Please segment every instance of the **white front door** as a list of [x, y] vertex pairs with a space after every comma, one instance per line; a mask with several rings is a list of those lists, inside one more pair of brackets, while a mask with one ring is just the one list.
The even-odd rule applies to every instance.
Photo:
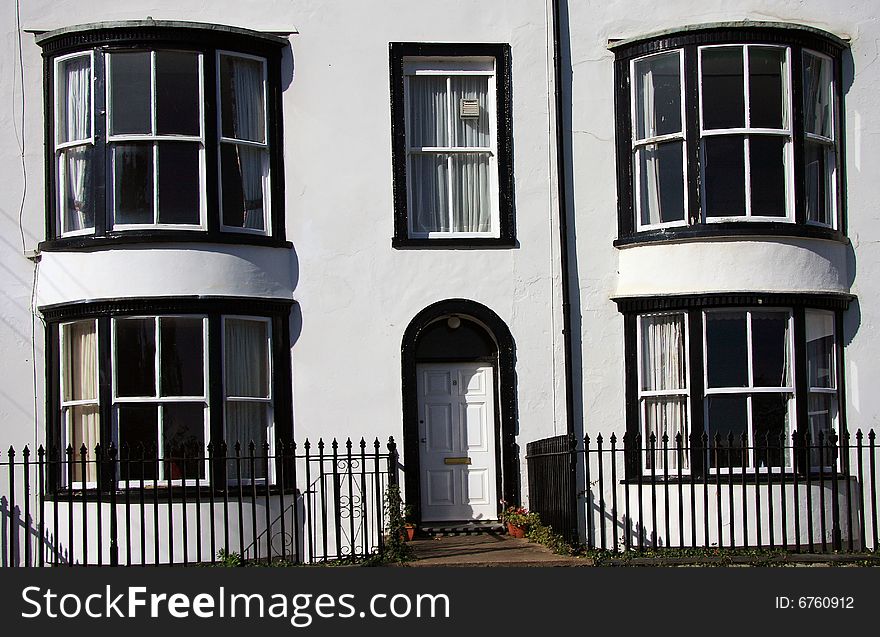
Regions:
[[422, 364], [417, 366], [420, 451], [420, 484], [422, 521], [497, 520], [495, 428], [493, 370], [491, 366], [475, 363], [455, 363], [451, 364]]

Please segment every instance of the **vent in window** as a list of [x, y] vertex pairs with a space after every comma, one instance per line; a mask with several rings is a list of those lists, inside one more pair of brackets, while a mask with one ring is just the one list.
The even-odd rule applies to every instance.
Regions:
[[460, 101], [460, 119], [464, 120], [467, 119], [478, 119], [480, 116], [480, 105], [478, 99], [468, 99], [462, 98]]

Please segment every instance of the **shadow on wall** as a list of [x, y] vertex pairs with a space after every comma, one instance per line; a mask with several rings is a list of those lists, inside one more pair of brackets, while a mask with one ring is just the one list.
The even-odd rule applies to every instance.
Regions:
[[[6, 496], [1, 496], [0, 501], [0, 568], [15, 566], [35, 566], [42, 546], [45, 563], [67, 563], [69, 553], [59, 546], [57, 539], [49, 533], [41, 534], [34, 519], [30, 515], [26, 521], [21, 510], [17, 505], [10, 509], [10, 502]], [[30, 556], [31, 564], [26, 564], [26, 557]]]

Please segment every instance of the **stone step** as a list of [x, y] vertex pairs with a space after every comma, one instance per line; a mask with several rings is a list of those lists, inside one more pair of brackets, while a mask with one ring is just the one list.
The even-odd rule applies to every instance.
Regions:
[[497, 521], [464, 521], [460, 522], [426, 522], [418, 525], [417, 532], [419, 536], [426, 537], [434, 537], [491, 534], [501, 535], [507, 533], [505, 525]]

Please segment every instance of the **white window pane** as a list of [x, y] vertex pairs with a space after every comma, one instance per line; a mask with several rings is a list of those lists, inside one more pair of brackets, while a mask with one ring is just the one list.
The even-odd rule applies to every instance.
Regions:
[[92, 87], [92, 73], [90, 56], [79, 56], [60, 63], [59, 68], [59, 92], [57, 100], [58, 118], [58, 142], [67, 142], [91, 138], [92, 119], [91, 115]]
[[178, 134], [198, 136], [200, 132], [199, 54], [173, 51], [157, 51], [156, 56], [156, 112], [157, 134]]
[[746, 216], [745, 175], [745, 160], [744, 137], [739, 135], [704, 137], [703, 142], [703, 154], [704, 162], [702, 166], [705, 197], [703, 205], [706, 217]]
[[805, 132], [833, 139], [832, 119], [833, 105], [832, 65], [830, 60], [805, 52], [803, 67], [804, 119]]
[[784, 393], [759, 393], [752, 396], [752, 424], [754, 440], [754, 465], [759, 468], [788, 466], [789, 462], [789, 452], [785, 447], [790, 439], [789, 416], [790, 394]]
[[269, 398], [269, 371], [268, 324], [264, 321], [230, 318], [225, 321], [225, 344], [224, 355], [226, 396]]
[[202, 318], [178, 317], [161, 317], [160, 322], [160, 346], [161, 396], [204, 396], [204, 323]]
[[205, 455], [205, 403], [170, 403], [162, 406], [163, 454], [166, 459], [164, 470], [164, 478], [173, 480], [202, 478], [204, 474], [204, 463], [197, 460]]
[[448, 145], [448, 109], [447, 78], [432, 76], [410, 76], [409, 81], [409, 138], [408, 143], [410, 147], [435, 147]]
[[154, 164], [153, 145], [149, 143], [130, 143], [113, 146], [114, 188], [114, 218], [116, 224], [150, 224], [154, 222]]
[[63, 359], [64, 376], [63, 381], [63, 401], [97, 400], [97, 337], [95, 321], [88, 320], [67, 324], [62, 327]]
[[[677, 471], [679, 464], [684, 471], [688, 468], [688, 452], [683, 449], [689, 445], [689, 439], [687, 415], [687, 397], [657, 397], [644, 400], [645, 436], [642, 445], [649, 450], [651, 443], [651, 436], [655, 435], [653, 458], [649, 452], [646, 458], [646, 469], [654, 468], [658, 471], [663, 471], [665, 462], [666, 471]], [[668, 451], [665, 459], [663, 453], [663, 435], [667, 436], [667, 445]], [[680, 454], [675, 451], [679, 445], [682, 450]], [[680, 443], [676, 438], [680, 435]]]
[[685, 220], [683, 160], [683, 142], [675, 142], [653, 144], [637, 149], [635, 158], [638, 175], [638, 207], [641, 225], [645, 226]]
[[701, 88], [703, 129], [719, 129], [741, 127], [745, 126], [745, 112], [743, 58], [743, 47], [712, 47], [701, 50]]
[[[706, 398], [707, 406], [707, 418], [706, 427], [709, 462], [710, 467], [742, 467], [742, 443], [743, 435], [748, 436], [748, 398], [744, 395], [713, 395]], [[728, 445], [729, 436], [733, 438], [732, 445]], [[746, 438], [746, 445], [753, 443]], [[716, 436], [719, 443], [716, 450]]]
[[641, 342], [642, 372], [641, 389], [650, 391], [663, 390], [684, 390], [688, 387], [687, 370], [687, 363], [685, 351], [685, 318], [683, 314], [668, 314], [670, 315], [646, 316], [641, 317]]
[[176, 142], [158, 142], [158, 176], [157, 180], [159, 209], [158, 222], [165, 224], [198, 225], [200, 221], [200, 192], [201, 188], [200, 165], [200, 144], [196, 142]]
[[488, 155], [464, 154], [462, 155], [453, 155], [453, 230], [461, 232], [487, 232], [491, 230], [491, 207], [489, 195], [489, 168], [490, 164]]
[[220, 91], [222, 136], [230, 138], [265, 143], [265, 109], [263, 83], [263, 65], [261, 61], [224, 55], [220, 57]]
[[235, 144], [223, 143], [221, 147], [221, 165], [223, 221], [224, 226], [245, 228], [255, 230], [266, 230], [267, 181], [269, 164], [268, 153], [265, 149]]
[[709, 312], [705, 314], [706, 326], [706, 351], [705, 356], [707, 368], [706, 373], [709, 388], [736, 387], [747, 387], [749, 380], [748, 370], [747, 319], [746, 313], [741, 311]]
[[836, 388], [835, 369], [835, 341], [834, 318], [833, 314], [824, 312], [815, 312], [807, 311], [806, 318], [807, 359], [809, 386], [813, 388]]
[[115, 53], [108, 56], [110, 66], [111, 134], [123, 134], [148, 133], [152, 132], [151, 81], [151, 55], [148, 51], [136, 53]]
[[786, 55], [785, 49], [770, 47], [754, 47], [749, 47], [749, 81], [750, 127], [755, 128], [765, 128], [782, 129], [788, 126], [787, 100]]
[[806, 216], [809, 221], [829, 226], [833, 226], [833, 215], [835, 209], [833, 179], [836, 160], [836, 154], [832, 146], [808, 140], [805, 143], [805, 200]]
[[[489, 115], [487, 109], [488, 84], [489, 78], [485, 76], [469, 77], [455, 77], [451, 77], [454, 139], [453, 145], [459, 147], [489, 147]], [[479, 113], [477, 117], [468, 116], [462, 117], [462, 106], [469, 107], [467, 103], [463, 105], [461, 100], [470, 101], [476, 100], [479, 108]]]
[[95, 223], [95, 210], [92, 162], [93, 150], [92, 146], [79, 146], [61, 151], [59, 159], [60, 178], [63, 185], [63, 190], [60, 203], [62, 208], [62, 232], [70, 232], [93, 228]]
[[114, 369], [116, 373], [116, 395], [122, 397], [156, 397], [156, 370], [155, 357], [156, 349], [155, 318], [127, 318], [115, 320], [115, 348]]
[[681, 90], [680, 59], [678, 51], [637, 61], [634, 65], [635, 104], [636, 120], [634, 124], [636, 139], [643, 139], [682, 131], [681, 112]]
[[789, 314], [785, 312], [752, 312], [752, 350], [753, 386], [760, 387], [787, 387], [792, 385], [790, 376], [791, 358], [789, 348]]
[[[836, 425], [838, 406], [837, 398], [834, 394], [812, 393], [809, 396], [808, 418], [809, 422], [811, 467], [816, 467], [821, 464], [825, 466], [833, 466], [835, 462], [835, 451], [832, 437], [832, 433], [836, 434]], [[820, 437], [822, 449], [820, 451]], [[824, 461], [820, 462], [823, 457]]]
[[448, 168], [446, 155], [427, 154], [423, 155], [411, 155], [409, 159], [410, 191], [412, 230], [418, 233], [449, 230], [448, 199]]
[[67, 423], [69, 434], [67, 442], [74, 450], [73, 458], [76, 462], [74, 466], [74, 481], [79, 482], [83, 480], [83, 474], [81, 449], [84, 445], [87, 451], [86, 456], [85, 480], [89, 482], [97, 481], [97, 468], [95, 463], [96, 455], [95, 450], [100, 441], [100, 419], [97, 405], [80, 405], [67, 408]]
[[[264, 403], [255, 403], [228, 401], [225, 410], [225, 428], [227, 448], [227, 457], [231, 458], [227, 464], [227, 476], [230, 481], [247, 480], [265, 478], [267, 474], [264, 446], [267, 440], [268, 406]], [[240, 444], [239, 456], [236, 456], [235, 443]], [[250, 447], [253, 442], [253, 455]]]
[[785, 162], [786, 138], [779, 136], [769, 136], [755, 135], [748, 138], [749, 148], [751, 208], [751, 215], [756, 216], [783, 217], [787, 216], [786, 193], [787, 174]]

